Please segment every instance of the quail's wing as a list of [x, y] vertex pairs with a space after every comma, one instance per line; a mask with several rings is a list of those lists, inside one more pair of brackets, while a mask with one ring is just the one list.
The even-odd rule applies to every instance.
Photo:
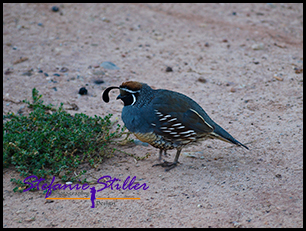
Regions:
[[181, 138], [191, 138], [196, 137], [196, 133], [206, 134], [204, 133], [210, 134], [214, 129], [214, 124], [212, 124], [210, 118], [209, 118], [208, 122], [205, 118], [206, 114], [202, 114], [204, 110], [194, 101], [188, 97], [182, 94], [175, 92], [163, 90], [158, 92], [157, 96], [152, 100], [154, 111], [157, 117], [156, 126], [156, 132], [163, 135], [168, 136], [173, 139], [174, 138], [180, 139]]

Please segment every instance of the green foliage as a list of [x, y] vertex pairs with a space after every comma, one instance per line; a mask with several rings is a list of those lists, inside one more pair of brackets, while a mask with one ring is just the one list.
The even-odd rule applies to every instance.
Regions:
[[[111, 122], [111, 114], [103, 118], [97, 116], [91, 117], [81, 113], [73, 116], [63, 110], [63, 104], [56, 110], [52, 104], [44, 105], [41, 99], [42, 95], [39, 95], [35, 87], [32, 92], [33, 103], [24, 100], [33, 111], [29, 115], [25, 116], [11, 113], [3, 117], [10, 119], [3, 124], [3, 166], [8, 167], [12, 165], [20, 172], [23, 177], [33, 175], [44, 178], [50, 176], [60, 175], [63, 180], [75, 181], [86, 172], [84, 170], [75, 175], [77, 167], [82, 163], [87, 162], [93, 167], [97, 167], [104, 159], [112, 156], [115, 150], [112, 146], [125, 132], [125, 128]], [[17, 180], [13, 181], [18, 184]]]

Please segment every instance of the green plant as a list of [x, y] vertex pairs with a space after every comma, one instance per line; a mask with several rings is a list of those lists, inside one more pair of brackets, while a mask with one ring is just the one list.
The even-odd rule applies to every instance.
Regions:
[[[97, 116], [91, 117], [81, 113], [73, 116], [64, 111], [62, 102], [57, 110], [52, 104], [44, 105], [41, 99], [42, 95], [34, 88], [32, 92], [33, 103], [26, 100], [23, 101], [33, 110], [27, 116], [10, 113], [3, 117], [10, 119], [3, 124], [3, 166], [6, 167], [13, 165], [21, 174], [21, 176], [26, 177], [32, 175], [43, 178], [50, 176], [60, 176], [63, 181], [75, 181], [87, 171], [82, 171], [76, 174], [78, 168], [80, 164], [87, 162], [93, 167], [97, 167], [104, 159], [112, 156], [115, 150], [114, 145], [124, 134], [128, 134], [123, 127], [110, 121], [111, 113], [103, 118]], [[24, 187], [17, 179], [12, 181]], [[125, 139], [127, 141], [128, 135]]]

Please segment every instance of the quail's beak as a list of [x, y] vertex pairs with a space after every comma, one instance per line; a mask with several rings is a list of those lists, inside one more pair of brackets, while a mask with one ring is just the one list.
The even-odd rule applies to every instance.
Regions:
[[120, 95], [122, 94], [119, 94], [116, 99], [116, 100], [121, 99], [124, 97]]

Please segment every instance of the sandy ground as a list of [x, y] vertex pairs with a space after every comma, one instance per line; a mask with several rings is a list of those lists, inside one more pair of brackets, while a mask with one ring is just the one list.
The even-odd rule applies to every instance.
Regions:
[[[35, 87], [44, 97], [44, 102], [58, 105], [61, 101], [67, 109], [72, 103], [78, 106], [78, 111], [68, 110], [70, 114], [79, 113], [104, 116], [112, 112], [119, 120], [123, 104], [115, 99], [118, 92], [112, 91], [110, 104], [103, 103], [99, 94], [108, 86], [119, 86], [123, 81], [134, 80], [147, 83], [155, 88], [164, 88], [181, 92], [191, 97], [199, 103], [213, 119], [240, 141], [248, 145], [250, 151], [219, 141], [208, 141], [184, 149], [178, 167], [166, 173], [162, 167], [150, 167], [157, 162], [158, 149], [141, 144], [123, 148], [128, 152], [141, 156], [152, 153], [148, 159], [136, 163], [133, 158], [119, 153], [100, 165], [98, 169], [89, 169], [87, 178], [94, 179], [107, 175], [124, 180], [129, 176], [136, 176], [139, 183], [146, 183], [150, 188], [146, 190], [107, 190], [97, 193], [96, 197], [140, 197], [140, 200], [99, 201], [93, 209], [89, 200], [46, 201], [42, 191], [19, 193], [11, 191], [15, 186], [9, 180], [14, 177], [21, 179], [16, 171], [10, 168], [3, 171], [3, 227], [303, 227], [303, 33], [303, 4], [272, 4], [58, 4], [59, 11], [54, 13], [51, 9], [54, 4], [3, 4], [3, 112], [28, 111], [20, 101], [31, 98], [31, 90]], [[120, 70], [109, 70], [99, 66], [103, 61], [109, 61], [118, 66]], [[51, 194], [55, 197], [83, 197], [57, 191]], [[77, 93], [81, 87], [86, 87], [88, 95], [81, 96]], [[169, 151], [171, 155], [167, 160], [172, 161], [176, 151]], [[104, 80], [103, 84], [96, 84], [94, 80]], [[173, 72], [165, 72], [168, 66], [172, 68]]]

